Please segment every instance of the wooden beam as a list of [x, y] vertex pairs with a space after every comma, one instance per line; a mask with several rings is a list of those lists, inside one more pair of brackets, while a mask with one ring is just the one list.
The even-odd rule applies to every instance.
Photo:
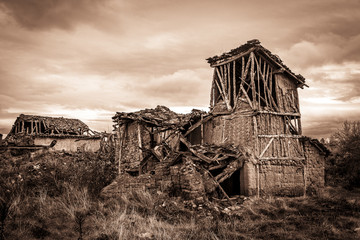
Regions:
[[138, 145], [140, 154], [139, 158], [140, 162], [143, 160], [142, 147], [141, 131], [141, 126], [138, 122], [137, 129]]
[[[226, 94], [223, 92], [224, 101], [225, 101], [227, 108], [228, 111], [231, 111], [231, 107]], [[217, 73], [219, 78], [222, 89], [225, 91], [225, 88], [223, 83], [223, 79], [222, 79], [220, 74], [218, 70], [218, 68], [216, 68]]]
[[256, 112], [264, 114], [269, 114], [283, 116], [288, 116], [299, 117], [302, 115], [299, 113], [283, 113], [268, 111], [264, 110], [260, 110]]
[[251, 48], [247, 51], [245, 52], [232, 57], [231, 57], [224, 61], [219, 60], [212, 64], [210, 64], [211, 67], [215, 67], [226, 64], [227, 63], [234, 61], [244, 56], [245, 56], [250, 53], [256, 49], [256, 47], [252, 47], [254, 48]]
[[263, 138], [295, 138], [293, 139], [297, 138], [296, 139], [300, 138], [304, 138], [304, 136], [298, 135], [281, 134], [280, 134], [278, 135], [258, 135], [258, 137]]
[[201, 145], [205, 144], [204, 143], [204, 130], [203, 119], [203, 115], [201, 115], [201, 122], [202, 122], [200, 126], [201, 128]]
[[234, 110], [236, 105], [237, 100], [236, 89], [236, 63], [237, 62], [233, 61], [233, 74], [232, 79], [233, 83], [232, 87], [233, 85], [233, 102]]
[[180, 134], [179, 139], [195, 156], [208, 163], [211, 163], [212, 161], [212, 159], [208, 157], [203, 154], [197, 152], [191, 147], [191, 143], [187, 141], [187, 140], [184, 136]]
[[[273, 61], [275, 65], [277, 65], [280, 69], [284, 69], [284, 72], [285, 70], [287, 74], [288, 72], [288, 74], [299, 82], [303, 84], [304, 86], [308, 87], [307, 83], [306, 85], [304, 81], [297, 78], [294, 74], [287, 70], [280, 64], [275, 61]], [[261, 51], [264, 55], [270, 59], [272, 58], [266, 53], [267, 52], [262, 51]]]
[[252, 100], [254, 108], [256, 105], [257, 107], [256, 100], [256, 96], [255, 81], [254, 64], [255, 66], [254, 60], [255, 56], [254, 58], [254, 53], [252, 52], [250, 53], [251, 63], [250, 78], [251, 82], [252, 92]]
[[[261, 99], [260, 100], [261, 95], [260, 82], [260, 78], [259, 76], [260, 72], [260, 68], [258, 69], [257, 70], [257, 90], [255, 89], [258, 95], [258, 109], [261, 109], [261, 103], [260, 105]], [[256, 60], [255, 54], [254, 56], [255, 60]]]
[[253, 107], [252, 102], [249, 97], [246, 91], [242, 85], [240, 85], [240, 88], [243, 92], [251, 108], [254, 109]]
[[254, 143], [255, 149], [254, 153], [255, 151], [255, 156], [258, 156], [258, 150], [259, 146], [258, 141], [258, 129], [256, 116], [253, 116], [253, 122], [254, 138]]
[[265, 153], [273, 141], [275, 139], [272, 137], [264, 149], [261, 153], [259, 157], [260, 158], [262, 158]]
[[227, 194], [218, 182], [215, 180], [213, 175], [208, 170], [204, 169], [209, 175], [214, 182], [219, 188], [230, 203], [232, 204], [232, 203], [228, 195]]
[[297, 160], [301, 161], [302, 160], [306, 160], [305, 157], [261, 157], [263, 158], [259, 158], [259, 160]]
[[210, 97], [210, 108], [213, 108], [215, 104], [214, 102], [215, 94], [215, 69], [213, 75], [212, 87]]
[[230, 67], [230, 63], [229, 63], [226, 65], [227, 69], [227, 76], [228, 86], [227, 84], [228, 90], [228, 98], [230, 102], [230, 106], [231, 104], [231, 82]]

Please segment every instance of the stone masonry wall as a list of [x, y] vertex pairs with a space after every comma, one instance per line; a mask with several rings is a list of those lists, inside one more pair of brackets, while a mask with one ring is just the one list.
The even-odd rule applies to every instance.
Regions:
[[153, 173], [149, 173], [134, 177], [124, 173], [124, 174], [119, 175], [117, 179], [103, 190], [103, 196], [126, 193], [133, 191], [141, 191], [146, 190], [152, 192], [160, 191], [172, 194], [180, 194], [185, 198], [190, 199], [200, 197], [205, 195], [205, 191], [202, 174], [197, 171], [194, 163], [190, 160], [184, 158], [183, 163], [172, 166], [169, 166], [169, 162], [162, 162], [157, 164]]

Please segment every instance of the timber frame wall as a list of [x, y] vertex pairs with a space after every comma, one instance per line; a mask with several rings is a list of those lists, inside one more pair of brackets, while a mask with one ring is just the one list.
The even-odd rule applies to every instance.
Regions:
[[[210, 101], [210, 108], [212, 113], [221, 113], [225, 115], [243, 115], [246, 121], [231, 121], [227, 124], [238, 125], [231, 128], [233, 132], [238, 127], [240, 132], [243, 127], [239, 125], [251, 123], [252, 131], [246, 136], [241, 136], [242, 141], [233, 140], [233, 144], [244, 144], [252, 150], [257, 161], [255, 165], [256, 176], [256, 190], [258, 194], [262, 191], [267, 192], [261, 185], [261, 178], [262, 166], [267, 165], [283, 166], [287, 165], [300, 166], [302, 170], [302, 179], [304, 188], [306, 192], [306, 163], [301, 124], [301, 118], [297, 88], [306, 86], [303, 76], [293, 74], [286, 66], [274, 60], [274, 56], [256, 42], [245, 51], [229, 56], [212, 58], [207, 60], [214, 69]], [[222, 129], [222, 135], [231, 134]], [[216, 141], [215, 137], [211, 142]]]

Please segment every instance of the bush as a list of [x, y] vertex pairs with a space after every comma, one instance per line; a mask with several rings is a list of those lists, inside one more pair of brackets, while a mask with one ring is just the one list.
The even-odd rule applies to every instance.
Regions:
[[350, 189], [356, 187], [360, 187], [360, 125], [360, 121], [350, 122], [347, 121], [343, 123], [342, 128], [337, 131], [332, 137], [331, 145], [333, 146], [333, 154], [328, 161], [328, 165], [326, 170], [328, 183], [329, 182], [336, 184], [341, 184], [345, 187]]

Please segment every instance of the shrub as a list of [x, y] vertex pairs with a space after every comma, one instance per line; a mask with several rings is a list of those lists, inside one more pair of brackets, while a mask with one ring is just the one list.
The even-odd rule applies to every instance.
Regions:
[[335, 146], [334, 152], [332, 156], [328, 161], [327, 172], [327, 179], [332, 178], [338, 179], [338, 183], [343, 183], [344, 186], [348, 188], [360, 187], [360, 125], [360, 121], [350, 122], [347, 121], [343, 123], [342, 128], [337, 131], [332, 137], [332, 145]]

